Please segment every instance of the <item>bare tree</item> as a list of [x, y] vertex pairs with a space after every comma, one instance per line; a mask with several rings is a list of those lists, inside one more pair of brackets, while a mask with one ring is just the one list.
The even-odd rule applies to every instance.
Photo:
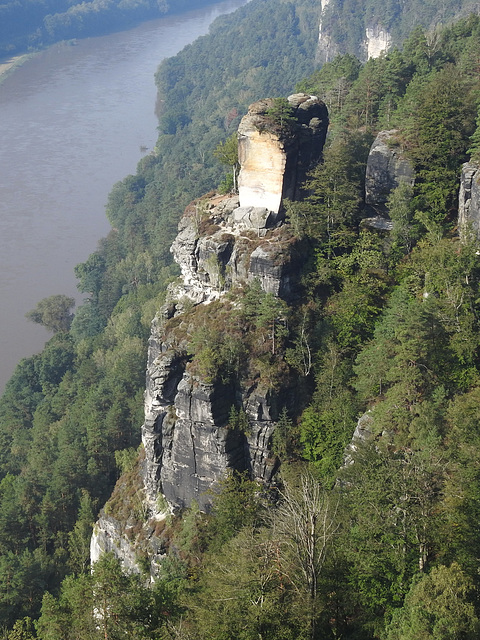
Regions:
[[316, 627], [316, 615], [319, 578], [324, 564], [330, 542], [339, 527], [336, 517], [339, 502], [326, 492], [310, 473], [301, 477], [299, 486], [286, 485], [281, 495], [282, 501], [275, 514], [275, 532], [279, 541], [281, 570], [297, 591], [307, 595], [309, 606], [310, 637], [315, 639]]

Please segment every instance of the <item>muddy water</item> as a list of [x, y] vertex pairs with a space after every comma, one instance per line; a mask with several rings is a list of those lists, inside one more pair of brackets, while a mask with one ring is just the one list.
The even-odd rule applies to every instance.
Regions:
[[58, 45], [42, 53], [19, 68], [0, 85], [0, 392], [19, 359], [39, 351], [48, 335], [42, 328], [26, 321], [23, 315], [44, 297], [60, 293], [78, 297], [73, 270], [76, 264], [85, 260], [109, 228], [104, 212], [107, 196], [113, 184], [134, 171], [138, 160], [154, 146], [157, 135], [156, 129], [154, 72], [162, 59], [173, 55], [206, 31], [214, 18], [246, 4], [247, 0], [228, 0], [203, 9], [142, 24], [134, 29], [103, 37], [81, 40], [74, 46]]

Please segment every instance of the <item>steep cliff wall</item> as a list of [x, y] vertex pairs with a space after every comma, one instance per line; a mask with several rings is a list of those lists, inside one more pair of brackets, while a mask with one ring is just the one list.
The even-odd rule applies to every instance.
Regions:
[[[282, 325], [286, 308], [299, 294], [299, 280], [306, 252], [285, 223], [279, 206], [283, 197], [295, 198], [307, 170], [321, 157], [329, 117], [325, 105], [315, 97], [298, 94], [289, 98], [295, 120], [286, 130], [266, 114], [273, 101], [261, 101], [251, 106], [239, 129], [241, 167], [239, 196], [210, 194], [188, 206], [179, 224], [179, 231], [171, 249], [182, 276], [169, 288], [168, 301], [152, 322], [146, 377], [145, 418], [142, 430], [144, 456], [127, 481], [123, 479], [97, 521], [91, 547], [92, 561], [105, 551], [115, 552], [129, 571], [139, 571], [146, 558], [153, 578], [166, 549], [161, 531], [169, 514], [190, 506], [194, 500], [202, 510], [208, 510], [212, 500], [212, 488], [231, 470], [245, 472], [261, 482], [270, 483], [279, 463], [271, 451], [271, 437], [282, 408], [293, 406], [300, 384], [278, 350], [277, 328]], [[255, 320], [262, 307], [271, 316], [267, 324]], [[250, 295], [250, 308], [244, 301]]]
[[388, 30], [378, 25], [373, 26], [367, 26], [365, 33], [365, 46], [367, 53], [367, 59], [380, 57], [380, 55], [388, 53], [392, 45], [392, 37]]
[[380, 207], [386, 203], [391, 192], [401, 183], [406, 183], [413, 186], [415, 178], [415, 174], [412, 163], [406, 156], [398, 142], [395, 130], [379, 132], [371, 147], [367, 161], [365, 184], [365, 203], [374, 207]]
[[[202, 508], [207, 508], [211, 499], [207, 489], [224, 476], [227, 469], [246, 470], [259, 480], [270, 481], [275, 464], [267, 445], [279, 412], [278, 392], [271, 390], [260, 374], [242, 382], [237, 374], [227, 381], [205, 379], [192, 364], [195, 355], [189, 346], [193, 332], [205, 326], [205, 313], [208, 313], [209, 330], [215, 331], [215, 323], [222, 329], [235, 310], [235, 298], [242, 295], [242, 287], [257, 280], [264, 292], [290, 300], [295, 296], [302, 259], [302, 251], [276, 216], [262, 208], [239, 207], [236, 198], [214, 198], [202, 203], [202, 214], [198, 212], [199, 202], [188, 208], [180, 224], [180, 232], [171, 249], [182, 271], [182, 278], [171, 290], [171, 300], [161, 315], [154, 320], [150, 342], [145, 405], [145, 423], [142, 432], [146, 455], [144, 480], [148, 499], [152, 507], [160, 491], [174, 509], [189, 506], [194, 498]], [[248, 421], [248, 428], [243, 431], [233, 429], [229, 423], [232, 407], [242, 409]], [[209, 235], [198, 235], [202, 227], [210, 230]], [[292, 385], [287, 376], [286, 386]], [[227, 298], [228, 292], [236, 296]]]
[[263, 207], [278, 214], [283, 198], [298, 199], [298, 187], [305, 179], [307, 171], [319, 160], [325, 140], [328, 124], [328, 114], [325, 104], [316, 97], [305, 94], [295, 94], [288, 97], [288, 102], [292, 110], [287, 121], [282, 122], [280, 117], [274, 117], [269, 114], [275, 106], [275, 101], [271, 99], [261, 100], [250, 106], [247, 114], [241, 121], [238, 132], [239, 138], [239, 157], [241, 168], [239, 179], [239, 198], [241, 207]]
[[334, 39], [323, 25], [323, 17], [326, 9], [332, 0], [321, 0], [321, 15], [319, 23], [319, 35], [316, 54], [316, 61], [319, 63], [325, 63], [331, 61], [339, 52], [339, 48]]
[[326, 19], [326, 12], [328, 7], [332, 12], [335, 12], [335, 0], [322, 1], [322, 14], [319, 24], [319, 34], [316, 55], [316, 61], [323, 64], [332, 61], [337, 55], [349, 52], [364, 60], [372, 58], [377, 58], [384, 54], [388, 53], [393, 44], [393, 40], [392, 35], [387, 27], [378, 22], [366, 22], [363, 32], [363, 36], [354, 43], [350, 42], [348, 48], [338, 37], [339, 27], [336, 23], [335, 17], [330, 16]]
[[480, 240], [480, 166], [476, 163], [465, 163], [462, 167], [462, 171], [460, 180], [459, 203], [458, 225], [460, 236], [465, 240], [471, 232]]

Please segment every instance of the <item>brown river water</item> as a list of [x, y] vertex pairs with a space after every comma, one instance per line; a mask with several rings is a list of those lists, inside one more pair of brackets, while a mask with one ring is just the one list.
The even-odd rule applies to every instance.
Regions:
[[19, 359], [40, 351], [49, 335], [43, 328], [26, 320], [24, 316], [40, 299], [55, 294], [74, 296], [79, 301], [73, 269], [76, 264], [85, 260], [109, 229], [104, 210], [109, 191], [115, 182], [134, 172], [138, 161], [153, 148], [157, 135], [157, 122], [154, 111], [156, 98], [154, 73], [162, 59], [174, 55], [199, 36], [205, 34], [214, 18], [246, 4], [247, 0], [228, 0], [202, 9], [145, 23], [133, 29], [102, 37], [79, 40], [75, 46], [59, 44], [41, 53], [17, 69], [0, 86], [0, 393]]

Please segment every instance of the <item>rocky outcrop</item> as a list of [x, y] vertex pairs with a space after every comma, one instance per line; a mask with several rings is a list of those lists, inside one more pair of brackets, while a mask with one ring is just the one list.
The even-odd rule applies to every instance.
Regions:
[[358, 419], [357, 424], [350, 443], [347, 446], [344, 452], [344, 457], [342, 467], [347, 466], [354, 463], [354, 455], [360, 446], [370, 441], [374, 438], [373, 423], [373, 416], [371, 411], [368, 411]]
[[380, 55], [387, 53], [392, 45], [392, 38], [388, 30], [379, 25], [374, 26], [368, 27], [367, 26], [365, 36], [365, 46], [367, 54], [367, 59], [380, 57]]
[[240, 206], [237, 197], [217, 197], [194, 203], [188, 208], [179, 225], [179, 232], [171, 249], [182, 274], [181, 281], [174, 290], [174, 296], [178, 301], [185, 297], [196, 304], [218, 299], [231, 289], [256, 279], [260, 280], [263, 290], [288, 300], [295, 296], [299, 271], [302, 261], [302, 252], [286, 230], [281, 227], [281, 216], [270, 211], [266, 207]]
[[161, 404], [160, 398], [166, 395], [161, 379], [156, 377], [157, 371], [164, 371], [170, 366], [168, 378], [176, 378], [181, 369], [175, 370], [171, 359], [165, 362], [164, 354], [160, 351], [149, 368], [148, 375], [149, 381], [145, 404], [146, 418], [142, 433], [146, 451], [145, 484], [148, 502], [153, 506], [158, 498], [159, 493], [163, 494], [173, 510], [189, 507], [194, 499], [201, 509], [208, 509], [212, 499], [211, 491], [216, 482], [224, 478], [227, 470], [248, 471], [251, 476], [265, 482], [271, 480], [276, 464], [268, 445], [278, 415], [269, 395], [255, 387], [242, 394], [241, 401], [248, 419], [248, 428], [244, 431], [232, 428], [229, 424], [229, 414], [232, 407], [239, 402], [238, 391], [233, 385], [207, 384], [186, 370], [176, 387], [173, 402]]
[[162, 511], [157, 503], [155, 517], [150, 517], [152, 510], [146, 500], [141, 468], [145, 460], [142, 454], [133, 469], [123, 474], [117, 483], [111, 497], [101, 511], [93, 530], [90, 546], [90, 559], [93, 564], [105, 553], [111, 553], [118, 558], [127, 573], [150, 574], [151, 580], [158, 576], [160, 565], [166, 554], [166, 545], [162, 535], [168, 515]]
[[287, 99], [293, 110], [294, 122], [281, 120], [268, 114], [276, 102], [271, 99], [261, 100], [251, 105], [246, 116], [241, 121], [238, 132], [239, 138], [239, 159], [241, 166], [239, 177], [239, 198], [241, 207], [259, 207], [275, 213], [279, 213], [283, 198], [297, 199], [300, 185], [305, 179], [307, 172], [320, 158], [325, 140], [328, 124], [328, 114], [325, 104], [316, 97], [303, 94], [294, 94]]
[[[237, 198], [216, 196], [189, 206], [179, 226], [179, 233], [172, 247], [176, 262], [181, 266], [182, 278], [170, 291], [170, 302], [153, 323], [149, 349], [145, 403], [145, 422], [141, 433], [145, 450], [144, 479], [147, 500], [154, 511], [158, 493], [163, 494], [173, 510], [189, 506], [194, 499], [202, 509], [207, 509], [212, 497], [208, 490], [231, 469], [249, 472], [254, 478], [269, 482], [277, 464], [269, 449], [269, 440], [278, 417], [278, 397], [257, 379], [246, 385], [201, 379], [189, 366], [188, 334], [197, 321], [195, 315], [197, 310], [256, 279], [264, 291], [289, 300], [295, 296], [303, 256], [298, 244], [276, 215], [261, 207], [239, 207]], [[228, 421], [232, 407], [241, 407], [249, 423], [246, 430], [233, 429]], [[232, 303], [225, 300], [222, 304], [226, 307]], [[211, 319], [215, 313], [212, 306]]]
[[[171, 250], [181, 272], [180, 279], [170, 287], [165, 305], [153, 321], [149, 343], [142, 439], [144, 456], [135, 472], [123, 476], [95, 527], [91, 550], [93, 562], [106, 550], [115, 553], [129, 571], [149, 571], [154, 578], [164, 554], [167, 535], [161, 536], [162, 528], [173, 513], [197, 503], [201, 510], [208, 511], [213, 497], [212, 488], [232, 470], [244, 472], [263, 483], [271, 482], [279, 462], [270, 450], [271, 439], [281, 408], [292, 405], [300, 384], [282, 358], [275, 359], [275, 333], [265, 335], [256, 347], [257, 364], [252, 364], [244, 349], [227, 376], [210, 370], [196, 353], [203, 350], [209, 363], [215, 362], [217, 344], [213, 338], [210, 355], [203, 345], [220, 331], [228, 347], [233, 334], [225, 328], [235, 315], [242, 292], [251, 283], [260, 283], [250, 288], [260, 296], [258, 300], [281, 298], [288, 302], [296, 298], [305, 252], [283, 221], [280, 205], [282, 197], [295, 198], [299, 181], [322, 152], [328, 119], [325, 105], [314, 97], [298, 94], [289, 98], [297, 121], [286, 131], [269, 121], [266, 110], [273, 102], [262, 101], [253, 105], [240, 128], [239, 143], [242, 166], [239, 197], [209, 194], [187, 207]], [[243, 339], [248, 331], [241, 327], [237, 330]], [[202, 330], [200, 347], [196, 336]]]
[[324, 27], [324, 18], [326, 10], [331, 1], [332, 0], [321, 0], [321, 15], [319, 23], [319, 32], [318, 41], [315, 59], [317, 64], [324, 64], [334, 59], [339, 53], [339, 46]]
[[[275, 393], [259, 372], [250, 372], [246, 378], [211, 379], [193, 366], [196, 359], [189, 342], [197, 327], [228, 322], [228, 314], [218, 320], [223, 310], [235, 307], [235, 297], [227, 299], [228, 292], [240, 292], [247, 284], [257, 280], [264, 292], [291, 301], [297, 294], [299, 276], [305, 253], [284, 224], [280, 206], [283, 197], [295, 198], [302, 179], [314, 161], [318, 161], [324, 144], [328, 120], [326, 106], [314, 96], [296, 94], [288, 98], [296, 121], [287, 125], [271, 119], [267, 111], [274, 103], [270, 100], [260, 101], [251, 106], [239, 128], [239, 154], [240, 158], [239, 197], [212, 194], [191, 204], [179, 224], [179, 232], [171, 248], [182, 277], [170, 288], [169, 301], [153, 323], [149, 349], [145, 403], [145, 420], [142, 430], [145, 459], [142, 472], [146, 503], [153, 517], [159, 516], [158, 495], [163, 496], [173, 511], [190, 506], [194, 500], [206, 511], [212, 499], [211, 488], [230, 470], [245, 471], [260, 481], [269, 482], [276, 468], [276, 461], [269, 448], [269, 443], [280, 409], [293, 385], [287, 376]], [[241, 427], [231, 421], [232, 410], [242, 412], [244, 419]]]
[[415, 174], [412, 163], [406, 156], [398, 142], [396, 129], [388, 131], [381, 131], [377, 136], [371, 147], [367, 161], [365, 187], [365, 203], [382, 211], [392, 190], [396, 188], [402, 182], [414, 186]]
[[458, 226], [460, 235], [462, 239], [466, 239], [472, 232], [480, 241], [480, 168], [478, 163], [465, 163], [462, 167], [459, 196], [459, 205]]
[[97, 561], [103, 553], [111, 553], [120, 559], [123, 568], [129, 573], [140, 573], [140, 570], [134, 549], [131, 545], [129, 540], [122, 529], [120, 521], [108, 516], [102, 511], [94, 529], [90, 545], [90, 558], [92, 563], [98, 562]]

